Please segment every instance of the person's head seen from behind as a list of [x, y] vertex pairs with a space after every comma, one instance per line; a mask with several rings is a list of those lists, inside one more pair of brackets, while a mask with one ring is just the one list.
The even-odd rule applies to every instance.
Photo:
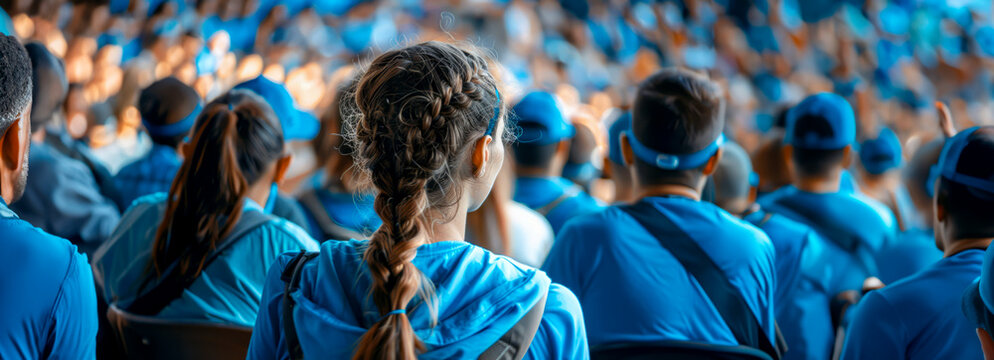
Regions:
[[854, 112], [850, 104], [839, 95], [828, 93], [817, 93], [806, 98], [787, 113], [787, 126], [784, 141], [783, 155], [791, 166], [795, 185], [803, 190], [813, 192], [836, 192], [840, 187], [842, 172], [850, 164], [852, 144], [855, 140], [856, 125]]
[[189, 134], [203, 108], [200, 97], [195, 90], [173, 77], [167, 77], [153, 83], [141, 91], [138, 100], [138, 109], [141, 115], [142, 123], [153, 142], [176, 149]]
[[15, 37], [0, 34], [0, 71], [0, 195], [7, 205], [15, 201], [23, 194], [26, 184], [28, 172], [28, 158], [30, 142], [32, 96], [32, 73], [31, 62], [25, 49]]
[[714, 184], [714, 203], [723, 209], [733, 214], [741, 215], [749, 211], [754, 204], [757, 193], [758, 180], [757, 175], [753, 173], [750, 158], [746, 151], [736, 143], [726, 143], [723, 148], [723, 154], [712, 177]]
[[698, 199], [708, 176], [714, 171], [721, 156], [721, 146], [724, 140], [722, 133], [724, 124], [724, 98], [718, 85], [701, 76], [686, 70], [670, 68], [661, 71], [645, 80], [638, 89], [632, 112], [632, 130], [622, 136], [621, 144], [625, 161], [632, 171], [636, 192], [636, 198], [664, 193], [671, 193]]
[[405, 310], [417, 294], [431, 307], [431, 287], [412, 262], [419, 246], [429, 242], [464, 238], [466, 213], [479, 207], [486, 198], [500, 169], [504, 154], [502, 141], [506, 139], [501, 97], [485, 59], [474, 53], [449, 44], [428, 42], [387, 52], [376, 58], [358, 81], [355, 100], [359, 113], [354, 122], [353, 138], [358, 169], [368, 176], [376, 190], [375, 210], [384, 223], [371, 237], [364, 257], [372, 280], [370, 298], [383, 317], [369, 328], [355, 348], [354, 359], [412, 359], [425, 348], [413, 331]]
[[955, 243], [963, 244], [976, 240], [984, 241], [994, 237], [994, 224], [991, 220], [994, 216], [994, 162], [989, 161], [994, 155], [994, 127], [982, 127], [964, 130], [945, 142], [938, 162], [929, 172], [935, 189], [933, 218], [937, 245], [948, 254]]
[[560, 177], [570, 155], [570, 142], [577, 131], [564, 115], [558, 102], [553, 94], [542, 91], [535, 91], [525, 95], [515, 105], [512, 112], [516, 126], [521, 131], [513, 146], [516, 163], [516, 171], [519, 176], [550, 177]]
[[32, 102], [31, 121], [32, 132], [36, 132], [53, 122], [56, 113], [60, 111], [68, 92], [69, 87], [62, 62], [48, 51], [41, 43], [27, 43], [25, 48], [31, 61], [32, 71], [33, 98]]
[[201, 267], [210, 250], [231, 232], [241, 217], [244, 208], [250, 199], [260, 207], [271, 208], [276, 185], [282, 181], [290, 161], [286, 151], [279, 123], [266, 102], [252, 92], [233, 90], [208, 104], [198, 118], [191, 135], [191, 141], [183, 145], [184, 160], [169, 191], [166, 210], [155, 237], [149, 270], [159, 275], [171, 264], [178, 261], [180, 274], [195, 276], [202, 271]]

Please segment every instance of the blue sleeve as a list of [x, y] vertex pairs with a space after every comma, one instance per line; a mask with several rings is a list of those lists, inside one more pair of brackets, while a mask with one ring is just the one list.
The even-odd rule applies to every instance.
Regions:
[[289, 355], [286, 348], [281, 323], [281, 312], [282, 300], [285, 284], [280, 278], [287, 263], [293, 258], [294, 254], [284, 254], [279, 256], [270, 268], [267, 275], [261, 299], [260, 309], [253, 330], [247, 355], [247, 359], [269, 360], [274, 359], [288, 359]]
[[566, 288], [558, 284], [552, 284], [549, 290], [544, 313], [541, 323], [533, 341], [523, 359], [575, 359], [584, 360], [589, 359], [589, 352], [582, 311], [579, 303], [575, 296]]
[[[889, 301], [878, 292], [874, 290], [857, 305], [847, 333], [841, 359], [905, 359], [906, 333], [901, 316]], [[904, 316], [914, 316], [909, 313]]]
[[55, 235], [67, 238], [80, 238], [84, 243], [97, 244], [103, 241], [114, 229], [120, 219], [120, 214], [116, 204], [101, 194], [91, 173], [84, 168], [55, 165], [64, 169], [60, 171], [49, 171], [51, 174], [39, 174], [33, 179], [48, 178], [48, 184], [40, 191], [50, 192], [39, 197], [44, 199], [40, 209], [35, 209], [39, 214], [43, 214], [47, 217], [51, 232]]
[[600, 258], [600, 251], [592, 241], [584, 241], [584, 236], [594, 236], [589, 232], [597, 229], [587, 229], [586, 222], [581, 218], [570, 222], [556, 235], [556, 239], [541, 269], [546, 272], [553, 282], [560, 284], [572, 291], [581, 302], [585, 293], [587, 279], [591, 277], [593, 272], [598, 266]]
[[95, 290], [91, 271], [85, 255], [75, 253], [75, 247], [71, 247], [70, 251], [74, 252], [64, 281], [55, 302], [52, 314], [52, 322], [49, 358], [54, 359], [93, 359], [95, 356], [98, 319]]

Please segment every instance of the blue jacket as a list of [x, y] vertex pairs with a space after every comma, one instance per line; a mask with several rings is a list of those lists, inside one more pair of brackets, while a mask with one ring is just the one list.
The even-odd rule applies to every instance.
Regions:
[[[612, 206], [603, 211], [572, 219], [560, 232], [543, 267], [552, 279], [573, 291], [582, 304], [589, 342], [592, 347], [606, 344], [671, 340], [703, 342], [720, 345], [739, 345], [732, 333], [697, 282], [671, 253], [665, 249], [653, 235], [622, 209]], [[763, 232], [712, 204], [676, 197], [650, 197], [640, 200], [649, 202], [683, 232], [691, 237], [725, 273], [733, 285], [738, 288], [769, 338], [774, 338], [774, 294], [776, 287], [773, 245]]]
[[[316, 250], [317, 244], [304, 230], [283, 219], [274, 219], [251, 231], [222, 254], [202, 272], [200, 276], [184, 293], [165, 308], [156, 316], [177, 319], [199, 319], [248, 326], [252, 325], [259, 310], [260, 298], [266, 271], [281, 253], [289, 251]], [[94, 260], [94, 272], [108, 303], [116, 303], [124, 309], [139, 295], [137, 287], [144, 281], [157, 228], [161, 221], [166, 207], [166, 193], [158, 193], [138, 199], [126, 213], [120, 224], [106, 244], [97, 251]], [[262, 211], [261, 207], [247, 198], [242, 211]]]
[[[521, 203], [541, 213], [546, 217], [553, 229], [554, 233], [558, 233], [565, 223], [572, 218], [586, 214], [603, 210], [604, 204], [583, 191], [579, 186], [564, 178], [547, 178], [519, 177], [516, 181], [515, 188], [514, 201]], [[559, 204], [551, 204], [559, 199], [570, 190], [576, 193], [562, 199]]]
[[78, 253], [76, 247], [67, 241], [48, 234], [20, 219], [0, 200], [0, 251], [0, 295], [0, 331], [0, 359], [38, 359], [43, 358], [92, 359], [95, 355], [95, 345], [98, 326], [98, 318], [93, 278], [86, 256]]
[[127, 209], [133, 201], [143, 196], [160, 192], [168, 192], [175, 176], [182, 164], [182, 160], [175, 149], [164, 145], [154, 144], [147, 155], [124, 167], [114, 176], [113, 181], [118, 191], [116, 202], [121, 209]]
[[67, 239], [79, 245], [80, 249], [90, 255], [110, 235], [120, 218], [119, 210], [113, 201], [101, 194], [90, 169], [83, 163], [68, 157], [56, 151], [47, 143], [31, 142], [29, 178], [23, 197], [12, 204], [11, 208], [23, 219], [51, 234]]
[[[570, 291], [550, 281], [544, 273], [462, 241], [449, 241], [421, 245], [413, 263], [433, 283], [437, 302], [437, 325], [433, 327], [427, 306], [408, 307], [408, 315], [414, 331], [429, 349], [418, 358], [433, 359], [476, 358], [506, 332], [547, 293], [545, 311], [538, 330], [526, 354], [525, 359], [588, 359], [588, 351], [582, 315], [576, 299]], [[367, 241], [330, 241], [322, 244], [320, 256], [306, 264], [301, 273], [301, 289], [292, 294], [297, 304], [293, 316], [302, 349], [306, 358], [342, 359], [350, 357], [356, 343], [379, 317], [379, 312], [369, 297], [370, 281], [367, 267], [361, 259]], [[284, 254], [270, 270], [263, 296], [263, 306], [254, 329], [248, 359], [288, 359], [281, 321], [281, 306], [285, 283], [279, 278], [286, 264], [295, 254]]]

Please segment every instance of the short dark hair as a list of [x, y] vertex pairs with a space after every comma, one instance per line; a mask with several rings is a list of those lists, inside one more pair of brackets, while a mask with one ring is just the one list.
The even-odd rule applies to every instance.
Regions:
[[[660, 71], [645, 80], [638, 89], [632, 112], [632, 130], [637, 140], [650, 149], [667, 154], [687, 154], [699, 151], [710, 145], [722, 132], [724, 125], [724, 98], [717, 84], [693, 72], [676, 68], [669, 68]], [[684, 170], [665, 170], [636, 158], [635, 162], [639, 183], [644, 184], [677, 184], [696, 187], [703, 175], [700, 168]]]
[[[957, 239], [994, 237], [994, 207], [994, 193], [966, 186], [940, 177], [936, 199], [937, 203], [944, 206], [949, 220], [955, 226]], [[984, 179], [994, 178], [994, 162], [989, 161], [994, 155], [994, 128], [985, 127], [977, 130], [969, 136], [969, 143], [963, 148], [956, 166], [956, 172], [963, 175]]]
[[[794, 147], [792, 155], [796, 170], [803, 176], [812, 176], [816, 177], [827, 176], [836, 167], [842, 164], [844, 160], [844, 149], [807, 149]], [[834, 131], [828, 120], [821, 116], [808, 114], [800, 117], [796, 120], [796, 125], [793, 136], [796, 138], [803, 138], [811, 134], [817, 135], [819, 137], [830, 137], [834, 136]]]
[[[167, 125], [181, 122], [194, 111], [200, 102], [200, 96], [195, 90], [173, 77], [166, 77], [151, 84], [140, 92], [137, 104], [138, 109], [143, 121], [157, 125]], [[190, 134], [184, 133], [168, 136], [155, 135], [150, 133], [150, 137], [153, 142], [170, 147], [175, 148]]]
[[25, 49], [15, 37], [0, 34], [0, 65], [0, 88], [2, 92], [0, 99], [0, 134], [5, 133], [10, 126], [14, 123], [30, 104], [32, 100], [31, 62]]
[[513, 142], [513, 152], [516, 163], [520, 166], [532, 168], [548, 168], [551, 164], [555, 156], [558, 146], [560, 142], [556, 142], [549, 144], [537, 144], [518, 142]]
[[55, 113], [60, 110], [68, 92], [68, 84], [64, 67], [61, 61], [47, 50], [45, 46], [35, 41], [24, 45], [30, 59], [32, 67], [32, 92], [31, 129], [35, 131], [51, 123]]

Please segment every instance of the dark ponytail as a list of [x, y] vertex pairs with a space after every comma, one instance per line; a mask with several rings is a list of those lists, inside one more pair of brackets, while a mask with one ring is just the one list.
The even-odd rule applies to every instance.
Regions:
[[354, 100], [359, 113], [353, 127], [357, 166], [378, 190], [374, 208], [384, 223], [372, 236], [364, 256], [372, 279], [371, 297], [382, 318], [370, 327], [356, 347], [353, 359], [413, 359], [426, 348], [417, 337], [405, 312], [408, 305], [419, 293], [435, 316], [431, 302], [431, 286], [412, 262], [422, 241], [416, 240], [421, 232], [430, 232], [429, 224], [436, 219], [426, 219], [425, 211], [430, 208], [446, 208], [459, 202], [459, 183], [470, 176], [463, 167], [471, 143], [483, 136], [495, 111], [500, 106], [495, 82], [483, 57], [449, 44], [429, 42], [384, 53], [374, 60], [357, 85]]
[[209, 103], [197, 120], [190, 145], [194, 149], [181, 166], [168, 193], [167, 206], [164, 216], [157, 230], [148, 270], [158, 276], [171, 264], [178, 261], [178, 271], [185, 276], [199, 276], [207, 257], [221, 239], [228, 235], [240, 218], [243, 204], [249, 188], [272, 164], [283, 156], [284, 144], [280, 125], [267, 104], [255, 94], [244, 90], [234, 90]]

